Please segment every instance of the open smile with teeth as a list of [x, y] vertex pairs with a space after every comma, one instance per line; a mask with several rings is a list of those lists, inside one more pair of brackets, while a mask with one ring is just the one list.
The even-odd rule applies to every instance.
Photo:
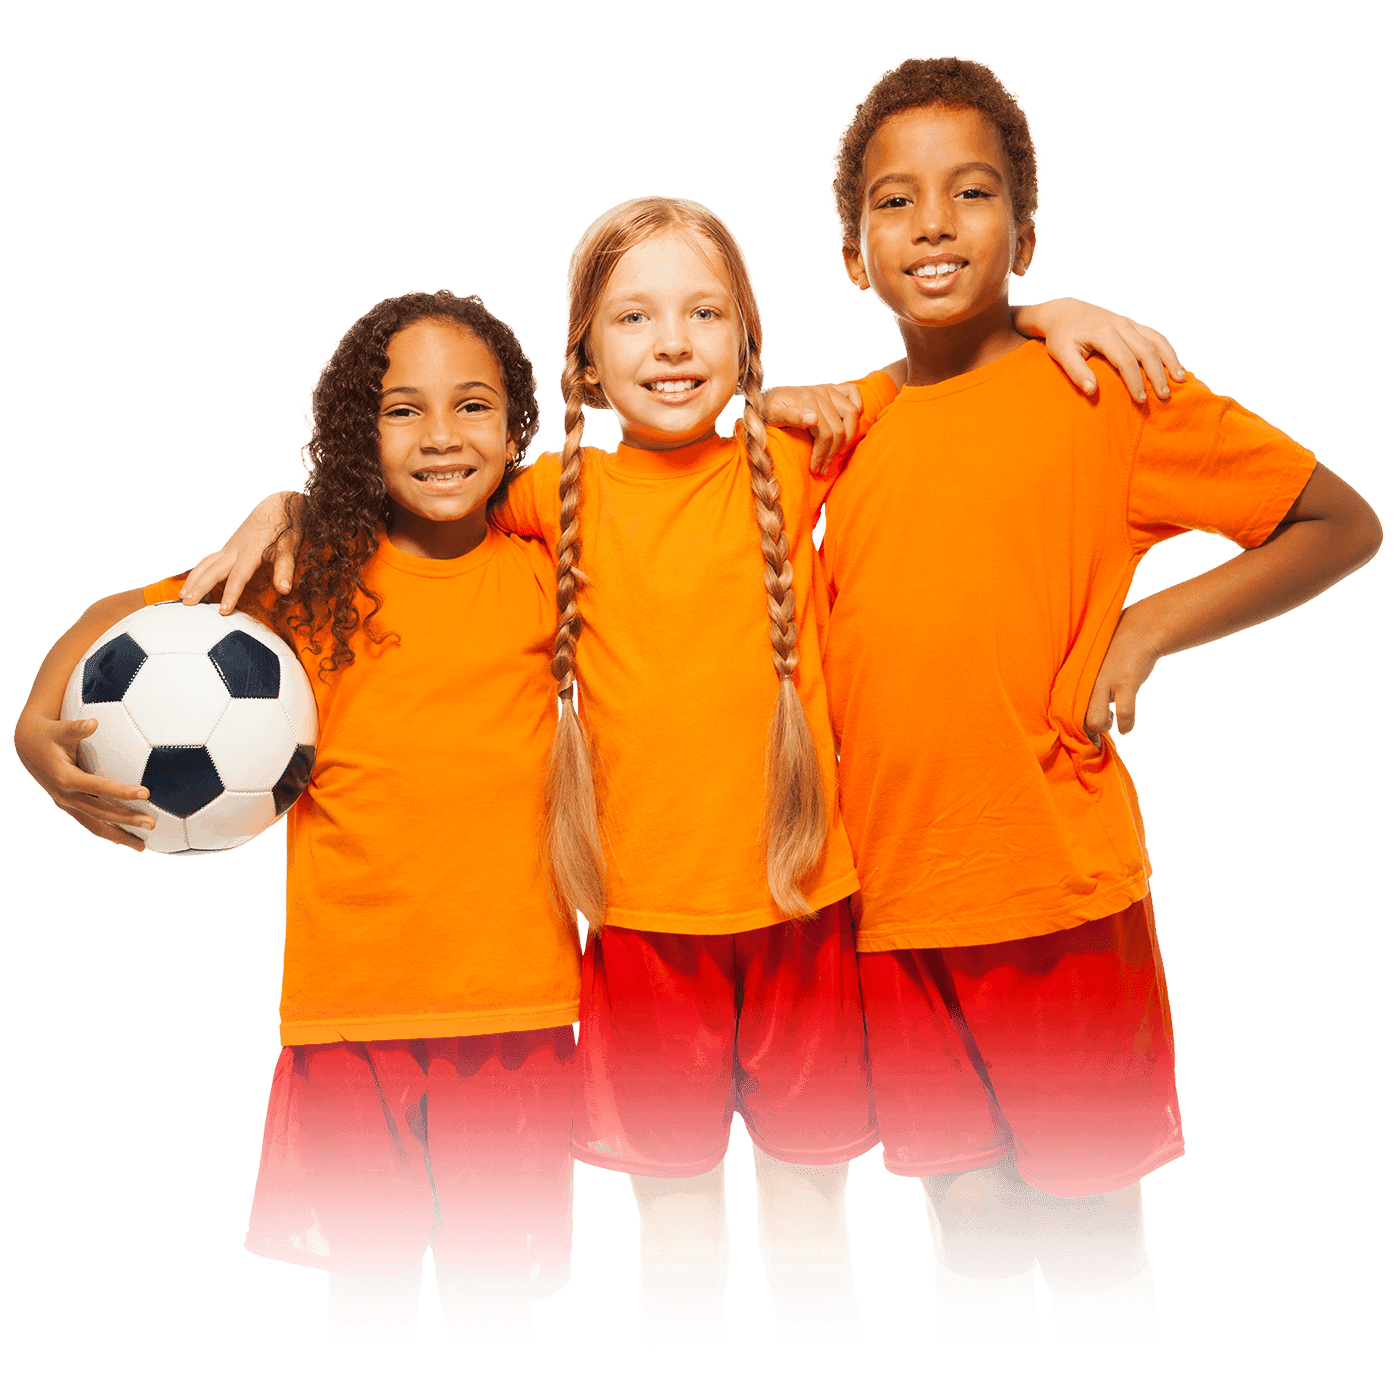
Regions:
[[662, 397], [677, 397], [691, 392], [699, 387], [704, 381], [698, 378], [686, 378], [682, 379], [660, 379], [644, 382], [643, 388]]
[[959, 260], [924, 261], [908, 269], [906, 275], [922, 279], [937, 279], [959, 271], [967, 265], [965, 261]]
[[471, 467], [462, 467], [449, 470], [435, 472], [426, 470], [413, 473], [414, 479], [421, 482], [430, 483], [464, 480], [474, 474], [476, 469]]

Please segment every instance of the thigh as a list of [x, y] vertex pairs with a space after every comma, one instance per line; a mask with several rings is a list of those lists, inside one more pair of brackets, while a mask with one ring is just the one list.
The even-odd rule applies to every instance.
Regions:
[[422, 1138], [424, 1069], [411, 1041], [284, 1047], [274, 1075], [246, 1247], [255, 1253], [343, 1272], [400, 1272], [421, 1257], [433, 1226], [433, 1200]]
[[875, 1106], [886, 1168], [896, 1174], [926, 1177], [979, 1170], [1010, 1155], [1012, 1139], [964, 1022], [940, 949], [905, 949], [859, 955], [859, 968], [868, 1032]]
[[811, 920], [790, 922], [734, 936], [740, 992], [734, 1098], [756, 1144], [771, 1157], [793, 1164], [822, 1165], [850, 1161], [877, 1141], [856, 956], [847, 902], [824, 908]]
[[571, 1103], [575, 1047], [572, 1026], [421, 1041], [427, 1064], [426, 1133], [429, 1165], [439, 1207], [439, 1223], [432, 1242], [436, 1259], [445, 1268], [488, 1274], [535, 1276], [545, 1293], [568, 1277], [572, 1192]]
[[1148, 899], [1113, 915], [1043, 937], [981, 947], [943, 950], [941, 956], [958, 1014], [964, 1021], [997, 1104], [1013, 1134], [1017, 1167], [1028, 1184], [1058, 1197], [1099, 1195], [1127, 1185], [1183, 1151], [1174, 1075], [1174, 1051], [1165, 981]]
[[590, 935], [584, 958], [575, 1100], [574, 1152], [583, 1161], [640, 1175], [680, 1177], [700, 1175], [723, 1159], [734, 1107], [733, 1088], [737, 994], [733, 937], [684, 935], [605, 928]]

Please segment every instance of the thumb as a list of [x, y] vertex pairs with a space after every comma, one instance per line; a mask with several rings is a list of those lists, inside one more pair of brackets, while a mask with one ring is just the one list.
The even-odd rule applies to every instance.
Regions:
[[1131, 731], [1135, 723], [1136, 684], [1128, 682], [1118, 687], [1114, 697], [1114, 706], [1119, 734], [1126, 734]]

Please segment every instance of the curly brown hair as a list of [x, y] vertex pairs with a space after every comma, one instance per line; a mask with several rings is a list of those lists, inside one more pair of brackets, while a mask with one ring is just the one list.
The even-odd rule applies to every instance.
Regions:
[[[350, 638], [363, 626], [367, 631], [383, 600], [364, 586], [362, 574], [392, 513], [379, 459], [378, 416], [390, 341], [398, 332], [422, 320], [454, 321], [471, 330], [493, 353], [500, 369], [507, 400], [508, 433], [517, 450], [487, 508], [501, 506], [539, 424], [533, 369], [511, 328], [490, 313], [478, 296], [459, 297], [447, 290], [404, 294], [380, 301], [348, 330], [326, 365], [312, 394], [313, 432], [306, 450], [311, 466], [304, 496], [290, 498], [283, 531], [300, 530], [295, 589], [273, 606], [272, 624], [320, 656], [323, 632], [330, 632], [331, 651], [321, 664], [323, 674], [354, 663]], [[372, 605], [362, 616], [361, 597]]]
[[863, 164], [867, 146], [881, 124], [895, 114], [916, 107], [936, 107], [978, 110], [997, 130], [1009, 168], [1013, 215], [1018, 224], [1033, 219], [1038, 199], [1035, 151], [1025, 114], [989, 67], [972, 61], [947, 57], [930, 59], [909, 59], [883, 75], [860, 105], [842, 137], [836, 159], [836, 177], [833, 183], [844, 243], [850, 248], [859, 245], [863, 192]]

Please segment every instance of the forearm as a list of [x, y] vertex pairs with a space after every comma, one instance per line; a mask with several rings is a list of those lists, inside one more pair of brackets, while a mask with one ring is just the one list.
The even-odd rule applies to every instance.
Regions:
[[48, 653], [40, 667], [20, 718], [21, 725], [29, 715], [51, 720], [59, 719], [64, 691], [72, 671], [89, 647], [106, 631], [118, 621], [145, 606], [144, 591], [136, 589], [103, 598], [89, 607], [78, 621], [61, 636]]
[[1202, 575], [1141, 600], [1125, 610], [1120, 626], [1136, 636], [1153, 655], [1160, 657], [1201, 645], [1284, 613], [1314, 597], [1366, 562], [1380, 545], [1380, 525], [1368, 506], [1321, 466], [1317, 471], [1350, 495], [1356, 507], [1319, 518], [1289, 519], [1267, 542]]

